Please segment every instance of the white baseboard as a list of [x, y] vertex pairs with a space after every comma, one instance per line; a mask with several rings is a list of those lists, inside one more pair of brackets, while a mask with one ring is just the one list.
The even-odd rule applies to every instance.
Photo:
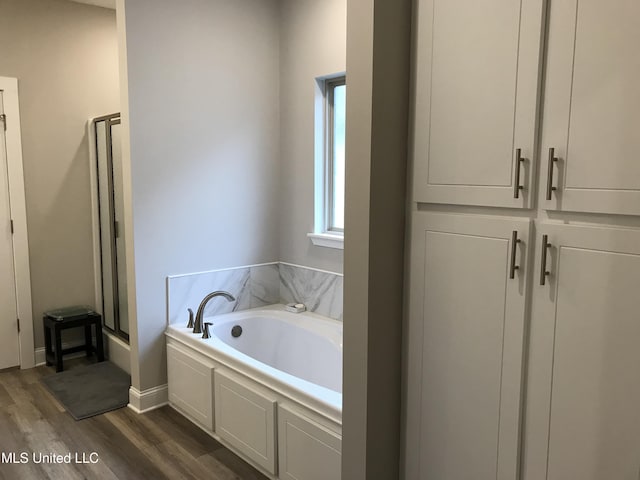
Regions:
[[[46, 356], [45, 347], [40, 347], [35, 349], [35, 366], [41, 366], [46, 364]], [[62, 349], [73, 348], [84, 344], [84, 339], [70, 342], [62, 342]], [[85, 351], [80, 351], [75, 353], [64, 355], [63, 360], [81, 357], [86, 355]], [[93, 345], [95, 345], [95, 338], [92, 339]]]
[[144, 413], [159, 408], [168, 404], [168, 387], [167, 384], [140, 391], [133, 387], [130, 387], [129, 392], [129, 402], [128, 406], [137, 413]]

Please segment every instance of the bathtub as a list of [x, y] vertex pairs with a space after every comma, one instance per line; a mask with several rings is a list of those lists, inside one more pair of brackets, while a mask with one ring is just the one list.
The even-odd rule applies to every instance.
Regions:
[[203, 355], [293, 401], [341, 425], [342, 411], [342, 323], [313, 313], [292, 313], [285, 311], [283, 304], [225, 314], [205, 318], [203, 322], [212, 322], [210, 339], [202, 339], [200, 334], [193, 334], [191, 330], [182, 325], [170, 324], [165, 332], [170, 341], [178, 342], [189, 347]]

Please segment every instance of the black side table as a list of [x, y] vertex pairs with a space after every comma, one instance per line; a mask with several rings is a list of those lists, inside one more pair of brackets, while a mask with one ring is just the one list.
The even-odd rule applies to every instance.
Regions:
[[[88, 357], [94, 352], [97, 354], [98, 363], [104, 361], [103, 339], [101, 325], [101, 316], [90, 307], [86, 306], [75, 306], [44, 312], [43, 321], [45, 341], [46, 364], [51, 365], [55, 363], [57, 373], [63, 371], [63, 355], [77, 352], [85, 350]], [[61, 332], [63, 330], [76, 327], [84, 327], [85, 337], [85, 344], [67, 349], [62, 349]], [[92, 325], [95, 325], [96, 341], [95, 348], [92, 343]], [[52, 330], [55, 343], [55, 349], [52, 345]]]

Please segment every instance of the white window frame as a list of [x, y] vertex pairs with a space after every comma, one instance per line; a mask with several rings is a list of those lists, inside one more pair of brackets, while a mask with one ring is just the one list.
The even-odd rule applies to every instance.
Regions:
[[313, 232], [307, 235], [314, 245], [324, 247], [339, 249], [344, 249], [344, 229], [332, 227], [333, 187], [333, 94], [335, 86], [346, 85], [346, 74], [342, 73], [316, 78], [315, 113], [315, 151], [314, 158], [315, 162], [314, 177], [314, 225]]

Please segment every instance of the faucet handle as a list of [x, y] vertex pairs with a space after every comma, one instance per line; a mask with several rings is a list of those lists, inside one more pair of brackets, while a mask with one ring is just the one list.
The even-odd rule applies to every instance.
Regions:
[[202, 336], [203, 339], [207, 339], [211, 337], [209, 327], [214, 324], [211, 322], [205, 322], [204, 325], [204, 332]]
[[193, 329], [194, 327], [194, 313], [192, 309], [188, 308], [189, 318], [187, 328], [189, 328]]

